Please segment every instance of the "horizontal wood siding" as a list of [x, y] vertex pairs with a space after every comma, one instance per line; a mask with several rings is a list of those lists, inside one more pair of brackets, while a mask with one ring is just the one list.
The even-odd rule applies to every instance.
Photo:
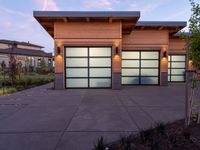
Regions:
[[132, 34], [127, 34], [123, 35], [122, 41], [123, 45], [122, 43], [123, 50], [126, 49], [141, 48], [146, 48], [148, 51], [148, 49], [157, 48], [165, 46], [168, 46], [169, 38], [169, 36], [168, 31], [163, 30], [165, 31], [149, 30], [135, 30], [130, 33]]
[[173, 39], [169, 39], [169, 51], [184, 51], [185, 49], [185, 44], [186, 44], [184, 39], [174, 38]]
[[104, 39], [109, 38], [113, 38], [113, 39], [117, 38], [121, 38], [121, 24], [120, 22], [110, 23], [62, 23], [56, 22], [54, 25], [54, 37], [55, 39], [59, 38], [70, 39], [82, 39], [86, 38], [87, 39], [91, 39], [96, 38], [94, 39], [99, 39], [103, 38]]

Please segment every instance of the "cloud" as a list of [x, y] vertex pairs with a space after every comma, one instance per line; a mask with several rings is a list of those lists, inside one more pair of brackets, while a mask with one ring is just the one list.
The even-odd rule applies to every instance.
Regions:
[[39, 8], [40, 9], [44, 11], [59, 11], [60, 9], [57, 4], [54, 0], [34, 0], [38, 6]]
[[94, 8], [101, 9], [106, 9], [111, 10], [113, 6], [114, 5], [119, 3], [119, 1], [117, 0], [85, 0], [83, 3], [84, 7], [87, 8], [91, 8], [96, 9]]
[[170, 16], [164, 19], [168, 21], [169, 20], [174, 20], [175, 19], [176, 20], [180, 17], [190, 14], [190, 10], [187, 9], [189, 8], [186, 8], [181, 11], [176, 12], [178, 13], [174, 13], [170, 15], [168, 15]]

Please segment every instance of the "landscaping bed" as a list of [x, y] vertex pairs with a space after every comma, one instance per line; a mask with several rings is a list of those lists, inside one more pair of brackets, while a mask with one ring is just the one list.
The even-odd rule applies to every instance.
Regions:
[[167, 124], [158, 124], [153, 128], [147, 129], [149, 130], [140, 131], [137, 135], [133, 134], [130, 135], [125, 137], [121, 137], [118, 141], [111, 143], [108, 144], [104, 142], [104, 138], [100, 137], [94, 147], [95, 147], [94, 150], [200, 150], [200, 125], [192, 125], [185, 129], [184, 126], [184, 120], [180, 120], [173, 123]]
[[[20, 91], [31, 88], [37, 86], [49, 83], [54, 81], [54, 76], [51, 74], [47, 75], [27, 75], [22, 78], [21, 79], [16, 81], [14, 85], [13, 86], [9, 80], [5, 80], [3, 84], [5, 85], [2, 87], [0, 87], [0, 96], [2, 95], [14, 93], [18, 91]], [[2, 80], [1, 82], [3, 82]]]

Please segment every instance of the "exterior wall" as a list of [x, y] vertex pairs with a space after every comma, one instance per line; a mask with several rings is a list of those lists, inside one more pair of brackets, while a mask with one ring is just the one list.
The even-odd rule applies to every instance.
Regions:
[[170, 38], [169, 41], [169, 52], [170, 54], [174, 54], [179, 53], [180, 54], [181, 53], [186, 54], [185, 45], [186, 45], [186, 41], [184, 39], [178, 38]]
[[6, 66], [7, 68], [9, 64], [9, 55], [7, 54], [0, 54], [0, 64], [3, 60], [5, 62]]
[[[65, 72], [64, 63], [64, 46], [112, 46], [112, 56], [113, 54], [112, 61], [112, 68], [113, 76], [112, 80], [113, 86], [112, 84], [113, 89], [119, 89], [121, 85], [121, 79], [119, 75], [115, 75], [121, 73], [121, 62], [120, 57], [116, 56], [115, 55], [115, 47], [119, 47], [120, 51], [121, 49], [121, 39], [122, 35], [121, 30], [121, 22], [117, 22], [113, 23], [55, 23], [54, 25], [55, 51], [55, 69], [56, 77], [55, 86], [56, 90], [61, 88], [59, 84], [57, 84], [61, 82], [57, 80], [62, 80], [63, 86], [62, 84], [62, 88], [64, 88], [65, 79], [64, 78], [64, 70]], [[60, 55], [57, 54], [57, 47], [61, 47], [61, 51]], [[62, 78], [60, 77], [61, 75], [62, 73]]]
[[9, 48], [8, 44], [0, 43], [0, 49], [5, 49]]
[[167, 85], [168, 81], [167, 77], [168, 71], [168, 62], [167, 58], [163, 58], [162, 55], [164, 51], [168, 51], [169, 47], [169, 32], [166, 30], [160, 30], [162, 31], [156, 30], [134, 30], [129, 34], [123, 35], [122, 42], [122, 49], [125, 50], [159, 50], [160, 52], [160, 85]]
[[37, 47], [29, 46], [21, 45], [17, 45], [17, 48], [27, 49], [36, 50], [41, 50], [41, 48]]

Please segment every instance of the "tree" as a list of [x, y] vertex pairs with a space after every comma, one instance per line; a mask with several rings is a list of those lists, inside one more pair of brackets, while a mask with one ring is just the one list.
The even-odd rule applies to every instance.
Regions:
[[5, 79], [6, 69], [6, 65], [5, 61], [2, 61], [1, 64], [1, 70], [3, 77], [3, 84], [2, 82], [3, 90], [3, 95], [5, 91], [4, 92], [5, 88], [4, 90], [5, 83]]
[[190, 51], [189, 55], [192, 60], [193, 65], [196, 69], [200, 69], [200, 4], [196, 3], [194, 0], [190, 0], [192, 8], [192, 13], [191, 17], [189, 21], [190, 22], [189, 26], [189, 30], [191, 34], [190, 39]]
[[42, 58], [40, 63], [39, 66], [41, 69], [46, 69], [47, 67], [47, 66], [46, 62], [44, 58]]
[[[186, 109], [185, 124], [186, 128], [194, 119], [198, 124], [200, 121], [200, 110], [198, 110], [198, 104], [196, 99], [195, 98], [195, 93], [197, 92], [198, 86], [198, 75], [197, 77], [198, 72], [200, 69], [200, 4], [197, 3], [193, 0], [189, 0], [191, 4], [192, 7], [191, 12], [192, 10], [192, 14], [189, 21], [190, 22], [189, 27], [190, 35], [187, 39], [189, 39], [189, 43], [188, 40], [187, 40], [187, 44], [186, 44], [188, 48], [187, 49], [189, 52], [189, 57], [192, 61], [193, 68], [195, 69], [195, 73], [194, 71], [192, 77], [190, 80], [188, 72], [186, 72], [186, 89], [185, 93], [186, 99], [185, 103]], [[189, 88], [191, 89], [190, 93], [188, 89]], [[191, 85], [188, 84], [191, 83]]]
[[21, 76], [22, 76], [23, 69], [21, 61], [20, 60], [17, 64], [17, 72], [19, 80], [21, 80]]
[[15, 55], [10, 54], [9, 69], [9, 77], [11, 81], [12, 85], [14, 84], [16, 80], [17, 68], [16, 60], [14, 56]]

